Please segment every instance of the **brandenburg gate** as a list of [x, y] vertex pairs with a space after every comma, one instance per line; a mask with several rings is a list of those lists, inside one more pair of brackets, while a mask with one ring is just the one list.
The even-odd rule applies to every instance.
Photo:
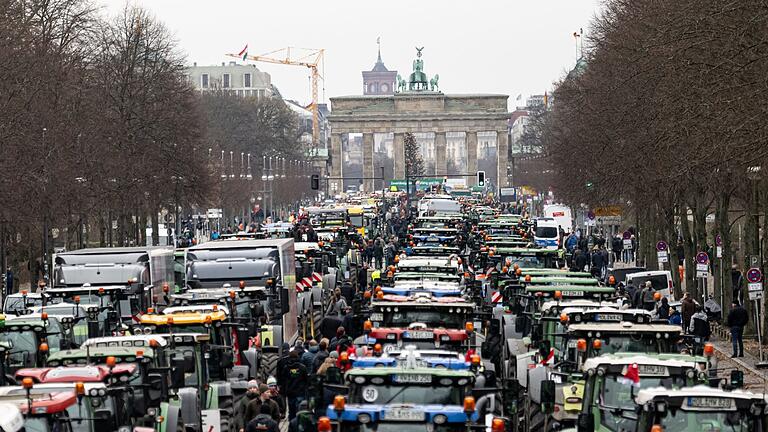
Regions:
[[[507, 110], [507, 95], [491, 94], [444, 94], [438, 90], [438, 75], [428, 81], [423, 69], [421, 49], [417, 49], [417, 58], [414, 62], [414, 69], [407, 82], [398, 75], [397, 90], [393, 95], [344, 96], [331, 98], [331, 113], [328, 117], [331, 131], [330, 154], [332, 159], [330, 173], [331, 178], [345, 177], [344, 149], [342, 143], [349, 134], [362, 134], [362, 177], [369, 178], [378, 177], [380, 173], [374, 163], [374, 146], [391, 145], [393, 149], [387, 149], [394, 162], [394, 178], [403, 179], [405, 175], [404, 137], [406, 133], [412, 133], [424, 142], [422, 156], [427, 167], [425, 174], [439, 177], [474, 173], [478, 170], [479, 138], [484, 147], [495, 147], [495, 172], [485, 173], [497, 187], [507, 186], [508, 140], [507, 123], [510, 115]], [[332, 191], [342, 191], [342, 180], [331, 180], [329, 184]], [[365, 180], [362, 187], [366, 191], [372, 191], [375, 183], [371, 180]], [[467, 177], [467, 185], [474, 185], [475, 177]], [[449, 164], [448, 147], [452, 158]]]

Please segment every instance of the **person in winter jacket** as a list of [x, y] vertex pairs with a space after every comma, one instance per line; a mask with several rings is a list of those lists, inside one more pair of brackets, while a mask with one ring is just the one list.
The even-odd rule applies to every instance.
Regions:
[[344, 326], [337, 327], [337, 336], [330, 340], [329, 351], [337, 351], [341, 352], [347, 349], [352, 343], [352, 339], [347, 335]]
[[639, 307], [648, 311], [654, 311], [656, 304], [655, 296], [656, 292], [652, 285], [651, 281], [646, 281], [645, 285], [640, 292], [639, 299]]
[[670, 307], [669, 319], [668, 320], [669, 324], [674, 325], [681, 325], [682, 321], [682, 318], [680, 312], [674, 307]]
[[696, 306], [696, 312], [692, 317], [689, 326], [689, 332], [695, 336], [700, 338], [704, 341], [708, 340], [711, 332], [707, 316], [702, 307]]
[[270, 414], [270, 409], [268, 405], [262, 404], [260, 407], [260, 413], [246, 424], [245, 432], [279, 432], [278, 423], [274, 421]]
[[736, 301], [734, 301], [731, 310], [728, 315], [726, 324], [730, 328], [733, 348], [733, 355], [730, 357], [744, 357], [743, 338], [743, 330], [749, 320], [748, 312]]
[[274, 421], [279, 422], [281, 417], [281, 413], [278, 405], [275, 401], [271, 399], [270, 390], [266, 384], [260, 384], [256, 392], [248, 392], [255, 395], [255, 397], [249, 395], [248, 403], [245, 412], [245, 424], [246, 424], [259, 415], [262, 411], [261, 407], [266, 404], [269, 408], [268, 412]]
[[657, 309], [657, 315], [659, 319], [663, 319], [665, 320], [669, 319], [669, 311], [670, 309], [667, 297], [663, 297]]
[[328, 356], [324, 359], [323, 363], [319, 366], [317, 371], [317, 375], [325, 376], [328, 368], [335, 367], [339, 357], [339, 353], [336, 351], [331, 351]]
[[329, 339], [324, 338], [320, 340], [317, 352], [313, 359], [312, 365], [310, 369], [312, 373], [318, 373], [318, 369], [329, 355], [328, 347], [329, 343]]
[[310, 340], [308, 349], [302, 354], [300, 358], [302, 363], [310, 374], [314, 371], [313, 367], [314, 359], [317, 354], [319, 350], [318, 343], [314, 340]]
[[299, 359], [298, 352], [294, 350], [290, 352], [288, 361], [280, 372], [282, 379], [285, 385], [281, 386], [284, 390], [288, 400], [288, 415], [289, 419], [294, 419], [298, 410], [298, 405], [301, 401], [306, 399], [306, 395], [309, 381], [308, 378], [309, 375], [306, 368]]
[[687, 331], [687, 326], [689, 325], [691, 318], [695, 312], [696, 307], [695, 303], [688, 292], [686, 292], [683, 297], [681, 305], [681, 311], [683, 326], [684, 331]]

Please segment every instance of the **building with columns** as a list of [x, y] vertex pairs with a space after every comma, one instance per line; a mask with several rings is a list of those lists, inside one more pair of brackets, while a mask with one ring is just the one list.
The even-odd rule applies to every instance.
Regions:
[[[379, 180], [375, 182], [369, 178], [380, 177], [383, 168], [385, 180], [405, 179], [404, 137], [407, 132], [413, 133], [420, 148], [427, 175], [465, 177], [469, 186], [475, 183], [474, 173], [479, 169], [486, 169], [486, 175], [496, 187], [508, 186], [508, 122], [510, 115], [507, 110], [508, 95], [492, 94], [444, 94], [437, 89], [438, 75], [429, 80], [424, 72], [420, 49], [413, 71], [408, 82], [398, 80], [396, 93], [392, 95], [341, 96], [331, 98], [331, 113], [328, 118], [331, 130], [330, 149], [330, 176], [334, 178], [349, 177], [345, 172], [345, 145], [362, 136], [362, 177], [367, 178], [361, 185], [364, 192], [385, 187]], [[345, 189], [341, 180], [329, 180], [330, 193], [337, 193]], [[392, 159], [388, 170], [387, 157]]]

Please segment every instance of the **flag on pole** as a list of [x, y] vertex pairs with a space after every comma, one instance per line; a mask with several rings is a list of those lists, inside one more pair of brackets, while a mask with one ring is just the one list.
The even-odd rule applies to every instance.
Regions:
[[248, 55], [248, 44], [246, 44], [244, 48], [238, 53], [238, 56], [242, 56], [243, 61], [245, 61]]

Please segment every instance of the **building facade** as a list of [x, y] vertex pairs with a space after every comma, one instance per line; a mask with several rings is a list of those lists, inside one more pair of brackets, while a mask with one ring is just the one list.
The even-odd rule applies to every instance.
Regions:
[[239, 96], [260, 98], [271, 97], [275, 94], [270, 75], [261, 71], [254, 65], [237, 64], [234, 60], [230, 62], [212, 66], [199, 66], [195, 63], [186, 69], [186, 75], [195, 88], [201, 92], [222, 90], [231, 92]]

